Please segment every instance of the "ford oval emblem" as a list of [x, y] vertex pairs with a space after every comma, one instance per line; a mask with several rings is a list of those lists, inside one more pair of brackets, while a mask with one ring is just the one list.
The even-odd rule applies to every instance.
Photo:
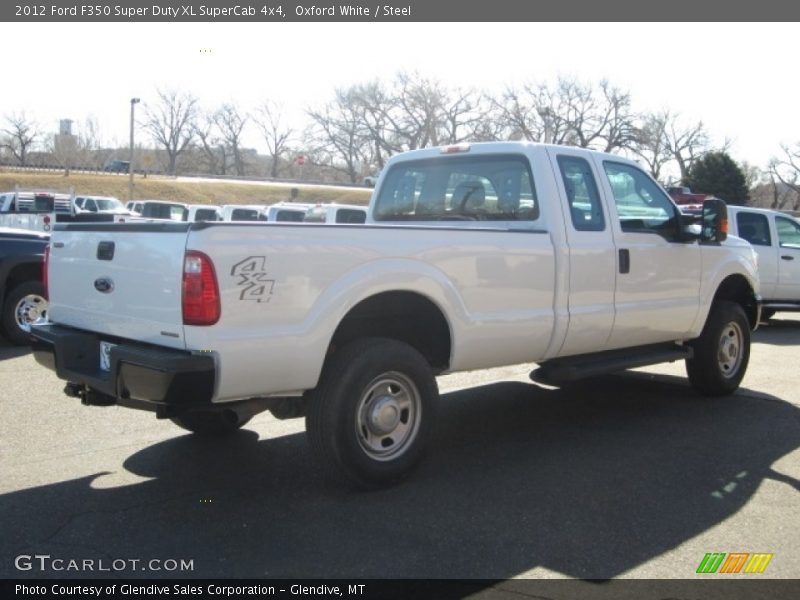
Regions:
[[112, 292], [114, 288], [114, 284], [112, 279], [105, 277], [95, 279], [94, 286], [96, 290], [102, 293], [108, 293]]

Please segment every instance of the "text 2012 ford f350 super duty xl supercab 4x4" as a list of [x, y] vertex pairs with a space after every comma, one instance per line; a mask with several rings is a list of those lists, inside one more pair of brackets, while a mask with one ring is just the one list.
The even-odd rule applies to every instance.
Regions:
[[529, 362], [541, 364], [532, 377], [556, 385], [584, 376], [684, 358], [691, 383], [702, 393], [719, 396], [736, 390], [748, 364], [750, 333], [759, 320], [758, 284], [753, 247], [736, 237], [724, 241], [725, 203], [708, 201], [701, 226], [689, 224], [662, 188], [633, 162], [616, 156], [568, 147], [518, 143], [489, 143], [417, 150], [391, 158], [374, 192], [366, 225], [325, 225], [226, 223], [69, 224], [56, 226], [49, 254], [50, 324], [33, 327], [35, 358], [69, 382], [64, 391], [90, 405], [117, 405], [149, 409], [200, 435], [232, 432], [262, 409], [281, 417], [305, 415], [310, 444], [328, 472], [361, 486], [381, 485], [401, 479], [418, 461], [430, 432], [438, 396], [435, 374]]

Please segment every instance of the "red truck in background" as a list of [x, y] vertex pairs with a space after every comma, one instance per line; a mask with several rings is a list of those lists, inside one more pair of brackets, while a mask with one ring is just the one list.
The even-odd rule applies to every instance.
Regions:
[[700, 214], [702, 211], [702, 206], [705, 199], [712, 197], [706, 194], [694, 193], [687, 187], [668, 187], [667, 192], [683, 213], [688, 214]]

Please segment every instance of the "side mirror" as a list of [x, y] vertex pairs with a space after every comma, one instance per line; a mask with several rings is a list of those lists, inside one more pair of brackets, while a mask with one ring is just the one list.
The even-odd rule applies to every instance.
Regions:
[[703, 201], [702, 222], [702, 241], [719, 243], [723, 242], [727, 239], [728, 231], [727, 205], [723, 200], [716, 198], [710, 198]]
[[685, 243], [691, 243], [701, 239], [702, 235], [702, 228], [699, 222], [701, 218], [701, 215], [686, 214], [679, 211], [678, 214], [678, 234], [677, 241]]

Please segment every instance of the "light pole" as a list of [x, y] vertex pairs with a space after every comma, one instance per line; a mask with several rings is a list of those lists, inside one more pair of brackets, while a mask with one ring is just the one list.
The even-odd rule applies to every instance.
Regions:
[[131, 104], [130, 127], [130, 146], [129, 169], [129, 201], [133, 201], [133, 192], [134, 184], [133, 180], [134, 166], [134, 115], [135, 105], [140, 102], [140, 98], [131, 98], [130, 102]]

